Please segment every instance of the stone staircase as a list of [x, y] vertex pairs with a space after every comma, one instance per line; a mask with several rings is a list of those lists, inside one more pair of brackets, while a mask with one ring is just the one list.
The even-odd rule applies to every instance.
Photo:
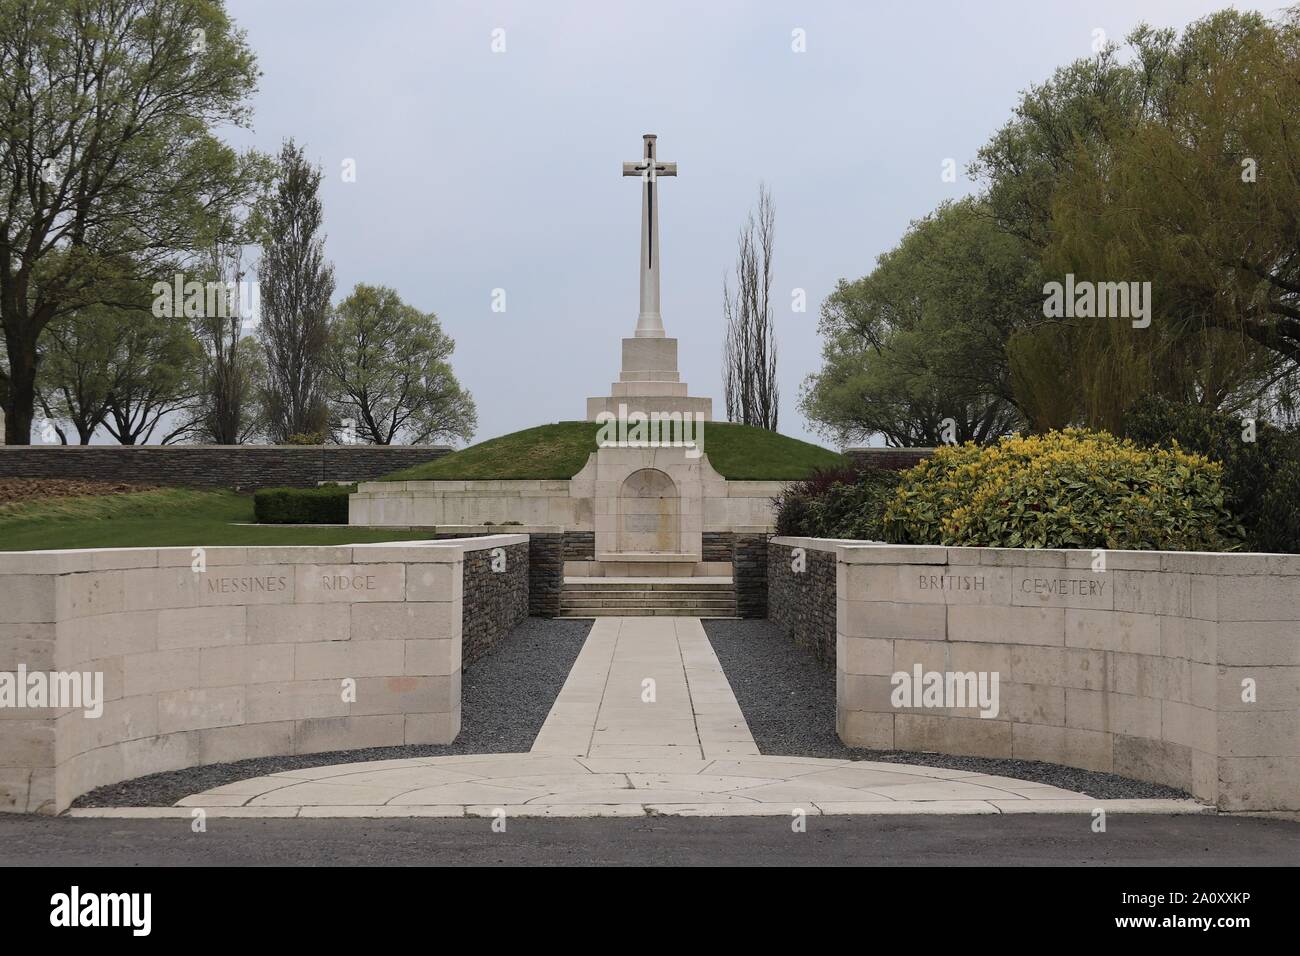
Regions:
[[560, 617], [583, 618], [622, 616], [678, 616], [708, 618], [732, 618], [736, 616], [736, 593], [732, 579], [719, 577], [640, 577], [566, 577], [562, 591]]

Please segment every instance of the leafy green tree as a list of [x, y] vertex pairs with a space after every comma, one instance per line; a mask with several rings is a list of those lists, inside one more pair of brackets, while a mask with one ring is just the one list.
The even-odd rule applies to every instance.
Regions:
[[320, 434], [327, 430], [329, 413], [322, 390], [329, 307], [334, 288], [334, 268], [324, 259], [320, 194], [321, 170], [308, 164], [303, 150], [290, 139], [283, 145], [279, 160], [276, 190], [266, 207], [259, 278], [261, 293], [259, 336], [265, 357], [267, 378], [263, 400], [269, 433], [274, 441], [287, 442], [291, 436]]
[[0, 0], [0, 313], [8, 364], [0, 374], [7, 443], [28, 444], [36, 394], [39, 338], [53, 320], [99, 302], [124, 277], [154, 275], [181, 250], [191, 249], [231, 207], [243, 201], [263, 176], [263, 161], [254, 155], [239, 156], [210, 132], [222, 124], [246, 125], [258, 73], [244, 34], [232, 25], [222, 0]]
[[359, 284], [338, 307], [331, 324], [326, 363], [329, 375], [328, 390], [337, 418], [353, 421], [359, 439], [373, 444], [390, 444], [400, 441], [416, 444], [455, 438], [469, 440], [478, 422], [472, 396], [460, 386], [449, 363], [455, 343], [442, 329], [436, 316], [404, 304], [392, 288]]
[[1009, 345], [1014, 393], [1031, 426], [1040, 430], [1075, 423], [1116, 429], [1129, 405], [1147, 394], [1229, 411], [1290, 405], [1300, 350], [1300, 110], [1300, 21], [1295, 7], [1273, 22], [1258, 14], [1224, 10], [1193, 24], [1182, 34], [1142, 26], [1127, 39], [1134, 55], [1122, 61], [1118, 47], [1069, 65], [1026, 94], [1014, 117], [983, 149], [972, 171], [986, 181], [989, 207], [1000, 227], [1021, 238], [1041, 262], [1046, 279], [1152, 283], [1151, 324], [1141, 329], [1123, 320], [1062, 318], [1016, 331]]
[[148, 307], [151, 301], [148, 284], [136, 282], [123, 285], [110, 296], [124, 305], [94, 304], [52, 321], [42, 337], [38, 382], [38, 401], [46, 416], [62, 435], [58, 422], [69, 422], [81, 444], [87, 444], [101, 426], [123, 445], [148, 441], [164, 417], [187, 409], [194, 402], [201, 350], [186, 320], [154, 316]]
[[1041, 302], [1035, 262], [1025, 254], [1023, 243], [997, 228], [982, 203], [972, 199], [946, 204], [913, 225], [896, 248], [880, 256], [872, 273], [853, 282], [841, 281], [822, 306], [823, 368], [805, 381], [801, 409], [824, 433], [845, 444], [880, 435], [894, 446], [934, 446], [949, 441], [987, 442], [1016, 428], [1022, 420], [1011, 389], [1006, 344], [1011, 330], [1032, 319]]
[[66, 444], [68, 439], [58, 422], [68, 422], [76, 433], [78, 444], [86, 445], [107, 416], [112, 374], [111, 367], [121, 329], [121, 319], [110, 309], [93, 306], [50, 322], [42, 339], [42, 350], [38, 381], [38, 403]]
[[153, 317], [150, 313], [135, 313], [117, 343], [112, 365], [111, 385], [107, 398], [107, 415], [103, 426], [120, 444], [143, 444], [149, 442], [165, 421], [172, 426], [158, 436], [161, 444], [168, 444], [188, 435], [188, 418], [198, 399], [204, 366], [204, 352], [189, 323], [178, 319]]

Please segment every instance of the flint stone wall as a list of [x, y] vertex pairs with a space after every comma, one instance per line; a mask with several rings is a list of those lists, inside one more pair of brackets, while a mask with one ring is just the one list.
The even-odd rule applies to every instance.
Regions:
[[464, 594], [462, 636], [462, 667], [472, 664], [529, 615], [530, 591], [530, 541], [496, 549], [467, 551], [464, 562]]
[[0, 478], [71, 478], [173, 486], [215, 487], [251, 491], [268, 487], [311, 487], [326, 482], [348, 483], [374, 480], [398, 470], [434, 460], [451, 452], [450, 446], [434, 445], [399, 446], [357, 445], [296, 446], [288, 445], [174, 445], [0, 446]]
[[[836, 575], [834, 554], [819, 547], [816, 539], [777, 537], [768, 540], [766, 549], [767, 601], [767, 616], [800, 646], [808, 648], [819, 661], [829, 667], [834, 667], [836, 648]], [[796, 561], [795, 548], [803, 548], [801, 559]]]

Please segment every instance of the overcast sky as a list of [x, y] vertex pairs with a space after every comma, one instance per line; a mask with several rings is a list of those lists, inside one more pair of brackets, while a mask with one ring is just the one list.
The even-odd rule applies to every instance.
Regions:
[[[586, 396], [605, 395], [619, 371], [619, 339], [632, 333], [638, 312], [639, 181], [621, 178], [621, 162], [639, 158], [643, 132], [657, 132], [659, 158], [679, 163], [679, 177], [661, 188], [662, 310], [667, 333], [678, 338], [682, 376], [721, 413], [721, 277], [734, 266], [736, 233], [765, 180], [776, 207], [775, 297], [781, 395], [781, 432], [814, 438], [796, 405], [801, 381], [819, 366], [818, 307], [840, 277], [859, 278], [900, 238], [909, 221], [974, 188], [962, 174], [956, 184], [941, 181], [945, 157], [963, 166], [1010, 114], [1022, 90], [1091, 49], [1095, 29], [1119, 39], [1139, 22], [1179, 27], [1228, 3], [1207, 0], [1029, 0], [877, 2], [455, 2], [440, 0], [228, 0], [229, 10], [248, 35], [263, 72], [252, 131], [231, 139], [273, 153], [291, 135], [326, 169], [323, 193], [328, 255], [336, 265], [338, 301], [358, 282], [392, 285], [407, 302], [436, 313], [457, 344], [453, 367], [480, 409], [478, 440], [544, 422], [584, 418]], [[791, 311], [794, 288], [807, 290], [807, 312]], [[506, 313], [491, 311], [492, 289], [506, 290]], [[356, 160], [356, 183], [342, 181], [344, 160]], [[796, 28], [806, 35], [806, 53], [791, 50]], [[504, 29], [505, 53], [491, 51], [496, 29]]]

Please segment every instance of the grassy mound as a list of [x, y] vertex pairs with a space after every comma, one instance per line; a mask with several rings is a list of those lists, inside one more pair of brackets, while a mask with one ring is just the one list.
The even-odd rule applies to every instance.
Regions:
[[[479, 443], [434, 461], [398, 471], [381, 479], [389, 481], [420, 480], [480, 480], [569, 479], [579, 472], [597, 446], [596, 439], [600, 424], [593, 422], [563, 422], [534, 427]], [[842, 455], [828, 449], [762, 429], [737, 424], [708, 422], [704, 427], [704, 451], [713, 467], [724, 477], [731, 480], [796, 480], [804, 478], [815, 468], [833, 467], [843, 463]]]

